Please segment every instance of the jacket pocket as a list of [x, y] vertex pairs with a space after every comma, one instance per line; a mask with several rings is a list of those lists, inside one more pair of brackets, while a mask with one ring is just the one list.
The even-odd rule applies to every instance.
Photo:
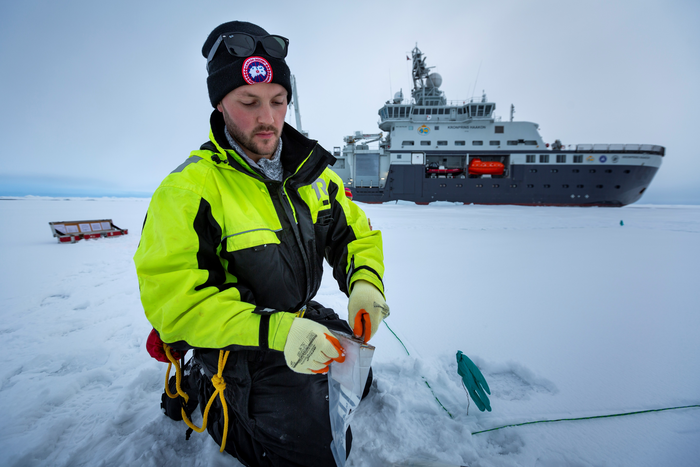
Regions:
[[226, 236], [222, 239], [226, 241], [226, 251], [231, 252], [237, 251], [249, 248], [264, 248], [265, 245], [272, 244], [281, 244], [277, 234], [274, 230], [265, 228], [260, 228], [258, 229], [253, 229], [232, 234]]

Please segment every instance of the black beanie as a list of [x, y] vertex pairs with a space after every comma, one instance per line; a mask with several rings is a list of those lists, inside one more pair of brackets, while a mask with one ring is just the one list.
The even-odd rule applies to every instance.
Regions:
[[[291, 81], [291, 73], [284, 59], [274, 58], [268, 55], [262, 45], [258, 44], [251, 57], [237, 57], [230, 54], [224, 44], [220, 44], [209, 66], [207, 84], [211, 105], [215, 108], [229, 92], [241, 86], [255, 83], [246, 81], [243, 72], [244, 64], [247, 72], [253, 67], [263, 68], [266, 75], [272, 75], [262, 82], [270, 82], [279, 84], [287, 90], [287, 103], [291, 101], [292, 96]], [[257, 36], [264, 36], [269, 34], [262, 28], [249, 22], [233, 21], [219, 25], [209, 35], [202, 48], [202, 55], [207, 58], [213, 45], [222, 34], [241, 32]]]

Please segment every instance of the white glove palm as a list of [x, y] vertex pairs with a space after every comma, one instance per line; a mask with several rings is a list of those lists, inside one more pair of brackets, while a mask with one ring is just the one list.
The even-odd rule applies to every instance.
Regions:
[[344, 351], [339, 342], [326, 327], [312, 320], [303, 318], [295, 318], [290, 329], [284, 349], [284, 354], [287, 365], [295, 372], [307, 374], [320, 373], [327, 373], [329, 364], [334, 360], [342, 363], [345, 359]]
[[362, 338], [366, 344], [377, 331], [383, 319], [389, 316], [390, 312], [389, 307], [386, 303], [382, 294], [375, 286], [368, 282], [363, 280], [359, 280], [354, 283], [349, 297], [348, 308], [348, 321], [355, 335]]

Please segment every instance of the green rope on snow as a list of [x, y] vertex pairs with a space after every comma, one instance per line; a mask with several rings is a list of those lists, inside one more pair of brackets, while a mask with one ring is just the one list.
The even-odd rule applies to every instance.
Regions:
[[543, 420], [507, 425], [495, 428], [480, 431], [472, 432], [472, 435], [498, 430], [509, 427], [515, 427], [533, 424], [567, 421], [575, 421], [596, 419], [616, 417], [624, 416], [647, 413], [690, 408], [700, 408], [700, 405], [687, 405], [689, 406], [671, 407], [669, 408], [655, 409], [615, 414], [586, 417], [558, 419], [554, 420]]
[[[435, 394], [432, 388], [424, 376], [421, 375], [421, 377], [427, 386], [430, 390], [435, 399], [440, 406], [450, 417], [450, 418], [454, 419], [454, 416], [448, 411]], [[394, 336], [401, 344], [406, 352], [409, 357], [410, 353], [402, 341], [391, 328], [385, 320], [383, 322]]]

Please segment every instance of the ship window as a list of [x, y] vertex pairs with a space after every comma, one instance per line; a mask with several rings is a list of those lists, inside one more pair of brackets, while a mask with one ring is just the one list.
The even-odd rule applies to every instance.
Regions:
[[534, 188], [534, 185], [533, 184], [529, 184], [528, 183], [527, 188]]
[[624, 173], [629, 174], [630, 172], [630, 170], [628, 169], [624, 171]]
[[446, 187], [446, 184], [440, 184], [440, 187]]
[[546, 184], [545, 183], [544, 188], [549, 188], [552, 186], [548, 184]]
[[566, 161], [566, 155], [562, 154], [558, 154], [556, 157], [556, 162], [559, 163], [565, 163]]
[[409, 126], [408, 129], [410, 131], [411, 131], [415, 128], [413, 126]]
[[592, 173], [596, 173], [596, 170], [594, 169], [590, 169], [589, 172]]
[[500, 141], [498, 140], [492, 140], [488, 143], [492, 146], [500, 146]]
[[480, 116], [484, 116], [484, 107], [483, 105], [479, 105], [478, 107], [478, 111], [477, 116], [482, 117]]
[[402, 154], [399, 154], [395, 157], [398, 159], [402, 159]]
[[579, 173], [579, 169], [573, 169], [572, 172], [575, 173]]
[[567, 184], [565, 184], [561, 186], [564, 188], [567, 189], [569, 188], [569, 185]]
[[574, 155], [573, 158], [573, 162], [576, 163], [582, 163], [583, 161], [583, 155]]
[[518, 143], [518, 141], [516, 140], [508, 140], [507, 143], [507, 145], [517, 145]]
[[458, 108], [457, 111], [457, 112], [459, 115], [463, 114], [463, 110], [462, 108]]
[[420, 141], [420, 145], [425, 146], [429, 146], [431, 145], [431, 141]]
[[427, 108], [425, 113], [427, 114], [425, 115], [431, 115], [433, 110], [432, 108]]
[[446, 110], [442, 108], [441, 107], [438, 111], [439, 114], [442, 115], [446, 112], [443, 112]]
[[483, 145], [483, 141], [479, 140], [473, 140], [472, 143], [472, 145], [477, 146], [481, 146]]
[[616, 185], [615, 187], [616, 189], [620, 189], [622, 187], [620, 185]]
[[500, 134], [504, 133], [504, 126], [495, 126], [495, 132], [496, 134]]
[[605, 169], [605, 173], [612, 173], [612, 170], [611, 169], [607, 169], [606, 171]]
[[498, 188], [501, 186], [498, 184], [493, 184], [492, 187], [494, 188]]
[[536, 161], [536, 156], [534, 155], [526, 155], [526, 163], [535, 163]]
[[478, 184], [474, 186], [477, 188], [482, 188], [483, 186], [482, 184]]
[[603, 188], [603, 185], [596, 185], [596, 188]]
[[485, 108], [485, 114], [488, 116], [491, 112], [492, 105], [491, 107], [491, 105], [487, 105]]
[[435, 129], [436, 131], [440, 129], [439, 125], [437, 125], [434, 127], [434, 131]]
[[551, 171], [549, 172], [554, 173], [558, 173], [558, 169], [551, 169]]
[[542, 163], [548, 163], [549, 161], [549, 155], [545, 154], [541, 154], [543, 155], [540, 155], [539, 162]]
[[[463, 187], [463, 185], [461, 184], [456, 184], [456, 187]], [[618, 187], [619, 189], [619, 186]]]
[[530, 172], [533, 173], [537, 173], [537, 169], [530, 169]]
[[443, 146], [447, 145], [447, 141], [438, 141], [437, 144], [439, 146]]
[[536, 146], [537, 145], [537, 141], [533, 140], [525, 140], [524, 143], [526, 145]]
[[517, 188], [517, 184], [511, 184], [510, 187], [513, 188]]
[[576, 188], [580, 188], [580, 189], [584, 188], [584, 185], [580, 184], [576, 186], [578, 187]]
[[414, 141], [404, 141], [403, 140], [402, 145], [410, 146], [413, 146], [414, 145]]
[[425, 114], [425, 110], [426, 109], [423, 108], [419, 109], [419, 113], [420, 115], [424, 115]]
[[465, 141], [455, 141], [455, 145], [458, 146], [463, 146], [465, 145]]

